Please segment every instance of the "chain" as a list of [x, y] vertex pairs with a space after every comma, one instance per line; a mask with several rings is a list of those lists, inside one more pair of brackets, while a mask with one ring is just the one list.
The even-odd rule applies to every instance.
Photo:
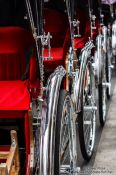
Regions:
[[[40, 139], [39, 141], [40, 135], [40, 126], [41, 122], [40, 118], [40, 114], [42, 110], [43, 96], [43, 90], [44, 74], [43, 58], [44, 57], [40, 56], [41, 52], [41, 46], [39, 42], [38, 43], [39, 36], [38, 38], [39, 34], [39, 30], [37, 25], [37, 29], [34, 22], [34, 20], [33, 15], [30, 2], [31, 1], [27, 0], [26, 1], [27, 10], [30, 22], [32, 32], [35, 42], [36, 50], [36, 54], [39, 66], [40, 76], [40, 95], [36, 101], [37, 102], [33, 102], [38, 104], [34, 104], [35, 106], [35, 108], [32, 107], [33, 113], [33, 126], [34, 142], [34, 166], [33, 173], [34, 175], [38, 175], [39, 173], [39, 157], [40, 151], [39, 153], [40, 147], [39, 149], [40, 143]], [[37, 12], [37, 9], [36, 10]]]
[[[38, 38], [40, 38], [42, 46], [42, 56], [43, 60], [48, 60], [52, 59], [51, 54], [51, 50], [50, 39], [53, 37], [49, 34], [51, 33], [49, 31], [46, 35], [44, 31], [43, 35], [38, 36]], [[44, 47], [47, 46], [48, 48], [48, 57], [45, 57], [44, 54]]]
[[40, 74], [41, 81], [40, 82], [40, 99], [42, 99], [43, 93], [43, 88], [44, 74], [43, 59], [40, 55], [40, 49], [38, 45], [38, 39], [37, 28], [35, 27], [32, 11], [31, 6], [29, 0], [26, 0], [26, 4], [29, 18], [30, 22], [33, 35], [33, 36], [35, 40], [36, 49], [39, 66]]

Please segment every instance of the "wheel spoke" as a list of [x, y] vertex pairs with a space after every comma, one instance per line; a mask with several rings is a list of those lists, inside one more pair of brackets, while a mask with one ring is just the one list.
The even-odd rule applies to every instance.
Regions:
[[60, 137], [59, 154], [59, 163], [60, 171], [60, 175], [63, 174], [67, 174], [71, 175], [76, 173], [73, 173], [73, 169], [76, 164], [74, 161], [73, 156], [73, 148], [71, 127], [71, 119], [70, 115], [71, 116], [73, 111], [70, 105], [71, 105], [70, 98], [66, 98], [68, 99], [64, 101], [63, 107], [61, 120]]
[[[80, 133], [79, 131], [80, 143], [82, 144], [81, 149], [83, 157], [87, 160], [89, 160], [91, 158], [93, 150], [95, 138], [95, 120], [96, 112], [97, 108], [95, 102], [95, 88], [94, 77], [92, 64], [89, 62], [87, 66], [88, 72], [88, 77], [89, 81], [86, 87], [87, 88], [83, 90], [83, 104], [82, 102], [83, 110], [81, 114], [84, 115], [79, 117], [83, 118], [80, 120], [81, 126], [79, 123], [80, 127]], [[86, 76], [85, 77], [86, 79]]]

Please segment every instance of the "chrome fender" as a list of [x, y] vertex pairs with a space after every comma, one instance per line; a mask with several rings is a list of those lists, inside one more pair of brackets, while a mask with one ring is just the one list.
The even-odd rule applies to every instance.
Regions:
[[46, 116], [43, 117], [41, 125], [41, 133], [40, 150], [40, 175], [54, 175], [54, 153], [55, 135], [55, 129], [56, 121], [57, 109], [59, 94], [60, 89], [62, 80], [65, 75], [65, 69], [61, 66], [59, 66], [50, 76], [48, 80], [46, 92], [46, 99], [47, 109]]
[[97, 49], [94, 56], [95, 62], [95, 67], [94, 65], [95, 69], [95, 75], [97, 80], [97, 84], [100, 84], [102, 78], [102, 74], [103, 62], [104, 61], [103, 58], [103, 54], [102, 39], [102, 35], [98, 35], [96, 40], [97, 48]]
[[106, 26], [103, 26], [102, 28], [103, 40], [102, 44], [104, 52], [106, 53], [107, 51], [107, 34], [108, 30]]
[[81, 61], [81, 63], [79, 71], [77, 70], [75, 73], [75, 75], [73, 85], [73, 94], [71, 95], [73, 103], [76, 113], [80, 112], [81, 108], [81, 92], [83, 83], [84, 73], [85, 67], [88, 59], [90, 58], [91, 54], [91, 50], [94, 46], [93, 42], [92, 41], [88, 41], [90, 42], [86, 43], [85, 47], [81, 50], [81, 54], [80, 54], [79, 58]]
[[112, 43], [113, 55], [116, 55], [116, 20], [115, 20], [112, 26]]

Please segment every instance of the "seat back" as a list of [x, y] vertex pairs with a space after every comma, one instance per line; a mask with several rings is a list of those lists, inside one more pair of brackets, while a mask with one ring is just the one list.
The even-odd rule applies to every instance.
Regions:
[[68, 21], [67, 16], [63, 13], [60, 12], [53, 9], [51, 9], [45, 8], [44, 11], [45, 26], [44, 27], [45, 32], [50, 32], [50, 33], [52, 36], [51, 43], [51, 47], [63, 47], [63, 45], [65, 38], [68, 26]]
[[78, 9], [77, 12], [77, 18], [80, 22], [79, 29], [80, 27], [80, 33], [83, 38], [84, 33], [85, 35], [86, 26], [86, 22], [87, 18], [86, 15], [82, 10]]
[[23, 75], [24, 75], [26, 68], [26, 61], [27, 63], [26, 57], [26, 53], [27, 53], [29, 48], [32, 46], [33, 42], [33, 38], [31, 34], [31, 33], [24, 29], [19, 27], [1, 27], [0, 30], [0, 80], [20, 80]]

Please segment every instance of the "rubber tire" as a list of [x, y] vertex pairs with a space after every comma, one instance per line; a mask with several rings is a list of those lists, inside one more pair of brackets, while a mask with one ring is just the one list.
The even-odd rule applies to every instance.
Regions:
[[85, 141], [84, 137], [83, 126], [83, 89], [82, 87], [82, 91], [81, 94], [82, 92], [81, 97], [81, 110], [78, 114], [78, 127], [79, 139], [81, 152], [83, 157], [85, 161], [89, 162], [93, 154], [94, 150], [95, 149], [92, 150], [91, 155], [88, 155], [85, 144], [85, 143], [84, 139]]
[[[108, 55], [106, 53], [106, 80], [109, 84], [109, 69], [108, 66], [109, 68], [108, 61]], [[106, 91], [107, 99], [109, 100], [111, 96], [109, 92], [108, 87], [107, 87]]]
[[62, 118], [61, 120], [62, 115], [63, 105], [65, 100], [68, 94], [69, 97], [69, 93], [65, 90], [61, 90], [60, 93], [58, 103], [57, 115], [56, 122], [56, 126], [55, 141], [55, 147], [54, 162], [54, 175], [58, 175], [60, 174], [59, 169], [59, 153], [60, 139], [61, 122]]
[[103, 99], [102, 101], [103, 94], [103, 90], [101, 82], [98, 86], [98, 98], [99, 112], [99, 117], [100, 125], [103, 127], [104, 126], [106, 121], [106, 116], [104, 121], [103, 117], [103, 107], [102, 103]]

